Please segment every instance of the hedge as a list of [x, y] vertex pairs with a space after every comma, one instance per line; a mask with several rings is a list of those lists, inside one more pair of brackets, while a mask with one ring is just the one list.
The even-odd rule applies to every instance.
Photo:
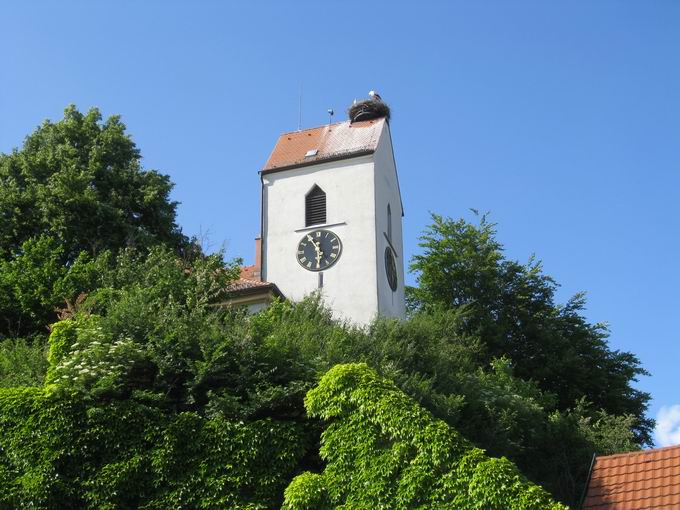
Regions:
[[0, 388], [0, 509], [53, 509], [170, 509], [276, 508], [280, 504], [283, 491], [304, 452], [302, 430], [292, 422], [261, 420], [248, 423], [206, 418], [190, 412], [172, 414], [128, 400], [89, 404], [80, 397], [50, 394], [39, 388]]

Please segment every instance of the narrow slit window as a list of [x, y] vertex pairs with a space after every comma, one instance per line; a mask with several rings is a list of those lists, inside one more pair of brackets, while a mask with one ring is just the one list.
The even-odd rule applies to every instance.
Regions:
[[390, 204], [388, 204], [387, 207], [387, 237], [390, 242], [392, 241], [392, 216]]
[[305, 198], [305, 207], [306, 213], [305, 218], [306, 226], [326, 223], [326, 194], [321, 188], [315, 185]]

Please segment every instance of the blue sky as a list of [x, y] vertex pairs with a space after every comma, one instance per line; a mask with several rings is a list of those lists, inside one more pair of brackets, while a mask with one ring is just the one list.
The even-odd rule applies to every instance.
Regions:
[[82, 111], [97, 105], [104, 115], [120, 113], [144, 156], [144, 166], [168, 173], [176, 184], [180, 223], [188, 234], [207, 234], [213, 246], [250, 261], [259, 225], [259, 170], [280, 132], [297, 128], [299, 88], [303, 83], [303, 127], [326, 123], [328, 107], [341, 119], [350, 102], [376, 88], [393, 109], [392, 131], [406, 214], [404, 219], [406, 255], [417, 253], [417, 238], [432, 211], [454, 217], [469, 216], [469, 207], [491, 212], [510, 257], [525, 260], [534, 252], [544, 263], [545, 270], [561, 283], [560, 300], [584, 289], [588, 294], [588, 319], [610, 323], [612, 348], [634, 351], [652, 374], [638, 385], [655, 397], [649, 413], [654, 417], [664, 407], [662, 444], [680, 441], [680, 396], [678, 392], [680, 285], [680, 59], [680, 2], [613, 1], [321, 2], [117, 1], [3, 2], [0, 8], [0, 153], [13, 149], [45, 118], [58, 119], [67, 103], [75, 103]]

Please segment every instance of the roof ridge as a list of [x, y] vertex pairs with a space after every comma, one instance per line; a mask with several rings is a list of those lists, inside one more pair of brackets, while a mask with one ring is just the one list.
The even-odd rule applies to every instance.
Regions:
[[595, 460], [604, 459], [610, 459], [622, 457], [628, 457], [638, 455], [645, 455], [657, 453], [662, 451], [666, 451], [676, 449], [680, 450], [680, 444], [660, 448], [646, 449], [609, 455], [601, 456], [597, 456]]
[[384, 116], [379, 118], [371, 119], [360, 121], [351, 122], [350, 120], [341, 121], [333, 123], [328, 123], [320, 125], [297, 130], [282, 132], [279, 136], [301, 133], [308, 131], [320, 129], [326, 127], [333, 126], [337, 126], [343, 124], [353, 124], [374, 123], [384, 119]]
[[[237, 279], [239, 280], [243, 280], [251, 282], [266, 284], [270, 283], [272, 283], [265, 280], [263, 280], [253, 277], [247, 277], [241, 276]], [[236, 281], [238, 280], [233, 280]]]
[[279, 135], [281, 136], [309, 131], [318, 129], [329, 126], [336, 126], [342, 124], [351, 122], [348, 120], [344, 121], [342, 121], [328, 124], [324, 124], [297, 130], [283, 132]]

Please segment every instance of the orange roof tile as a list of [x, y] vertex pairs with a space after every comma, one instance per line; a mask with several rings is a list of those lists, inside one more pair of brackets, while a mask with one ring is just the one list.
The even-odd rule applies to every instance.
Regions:
[[255, 264], [247, 266], [240, 266], [240, 278], [242, 279], [259, 280], [260, 268]]
[[376, 150], [385, 120], [383, 118], [351, 123], [347, 121], [299, 131], [281, 134], [261, 172], [265, 173], [328, 160], [342, 159], [363, 154], [370, 154]]
[[229, 284], [228, 291], [232, 293], [246, 293], [255, 292], [259, 290], [271, 290], [278, 295], [282, 295], [274, 283], [261, 280], [259, 277], [259, 268], [255, 265], [243, 266], [240, 269], [240, 277]]
[[263, 289], [273, 288], [273, 284], [269, 282], [244, 278], [239, 278], [238, 280], [232, 281], [227, 289], [231, 292], [236, 292], [248, 290]]
[[595, 460], [582, 509], [609, 510], [635, 510], [656, 509], [667, 510], [680, 508], [680, 445], [670, 447], [599, 457]]

